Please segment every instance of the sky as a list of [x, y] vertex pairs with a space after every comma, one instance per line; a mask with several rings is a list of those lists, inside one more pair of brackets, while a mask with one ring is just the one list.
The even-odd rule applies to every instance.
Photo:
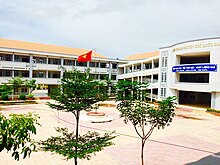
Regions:
[[89, 49], [96, 49], [97, 52], [111, 58], [118, 58], [122, 59], [129, 55], [153, 51], [157, 50], [161, 47], [169, 46], [176, 43], [189, 40], [214, 37], [220, 37], [220, 1], [218, 0], [6, 0], [0, 0], [0, 38], [4, 38], [59, 45], [64, 46]]

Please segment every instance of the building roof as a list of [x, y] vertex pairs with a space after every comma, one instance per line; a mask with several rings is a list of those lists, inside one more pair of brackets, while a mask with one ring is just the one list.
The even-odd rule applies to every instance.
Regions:
[[[87, 53], [87, 52], [91, 50], [89, 50], [77, 48], [74, 48], [62, 46], [52, 45], [48, 44], [44, 44], [32, 42], [21, 41], [8, 39], [0, 38], [0, 47], [5, 48], [11, 48], [23, 50], [37, 51], [41, 52], [54, 53], [62, 54], [75, 55], [81, 55]], [[97, 53], [93, 53], [93, 57], [103, 58], [107, 58], [107, 57]]]
[[145, 59], [157, 56], [159, 56], [159, 51], [157, 50], [158, 51], [144, 53], [131, 55], [125, 58], [127, 60], [136, 60]]

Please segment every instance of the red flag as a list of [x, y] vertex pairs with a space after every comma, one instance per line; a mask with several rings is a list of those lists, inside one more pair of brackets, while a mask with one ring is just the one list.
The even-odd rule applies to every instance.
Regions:
[[78, 58], [78, 62], [84, 62], [91, 61], [92, 51], [94, 50], [88, 52], [88, 53], [80, 55]]

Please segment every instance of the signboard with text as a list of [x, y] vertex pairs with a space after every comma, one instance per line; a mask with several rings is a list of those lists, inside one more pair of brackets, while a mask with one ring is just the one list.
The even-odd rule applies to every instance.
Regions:
[[185, 65], [173, 66], [172, 68], [172, 72], [217, 72], [217, 64], [194, 64], [192, 65]]

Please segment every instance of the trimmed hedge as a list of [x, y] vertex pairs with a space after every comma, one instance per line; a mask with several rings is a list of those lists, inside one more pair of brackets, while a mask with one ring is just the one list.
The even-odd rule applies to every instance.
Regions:
[[5, 94], [1, 96], [1, 98], [4, 102], [5, 101], [9, 100], [9, 96], [6, 94]]
[[24, 94], [20, 94], [19, 97], [20, 100], [26, 100], [26, 96]]
[[207, 112], [213, 112], [220, 113], [220, 110], [209, 108], [207, 108]]

